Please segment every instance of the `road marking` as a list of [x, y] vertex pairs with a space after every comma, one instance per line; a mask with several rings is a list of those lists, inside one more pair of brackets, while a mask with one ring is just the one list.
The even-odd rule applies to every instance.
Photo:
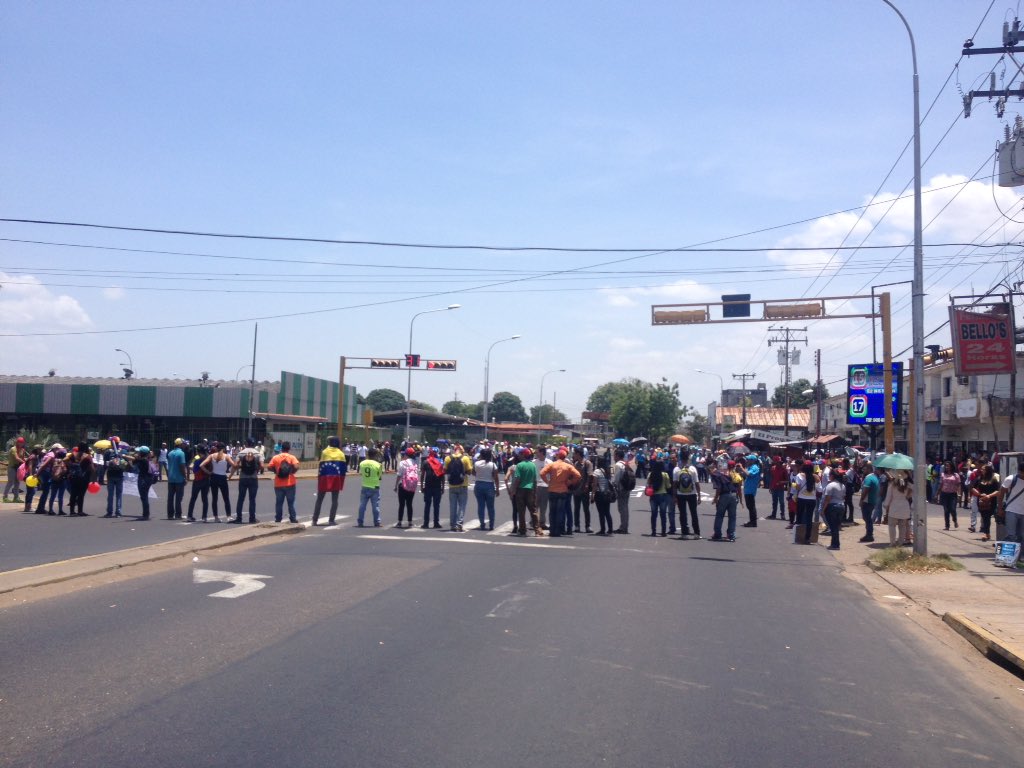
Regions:
[[[416, 539], [417, 542], [457, 542], [471, 544], [477, 544], [518, 547], [532, 547], [548, 549], [563, 549], [574, 550], [583, 548], [573, 545], [569, 545], [549, 543], [539, 543], [524, 541], [495, 541], [484, 539], [449, 536], [432, 536], [434, 537]], [[357, 538], [393, 541], [413, 540], [397, 536], [373, 534], [360, 534]]]
[[[334, 530], [338, 530], [341, 526], [327, 526], [326, 524], [318, 522], [317, 529], [326, 532]], [[304, 528], [308, 529], [312, 527], [312, 520], [311, 518], [307, 520], [300, 520], [299, 524]], [[351, 515], [336, 515], [335, 521], [349, 519]]]
[[202, 569], [194, 569], [193, 580], [194, 584], [217, 582], [229, 582], [234, 586], [210, 594], [209, 597], [236, 598], [263, 589], [266, 585], [260, 580], [272, 578], [268, 575], [248, 574]]

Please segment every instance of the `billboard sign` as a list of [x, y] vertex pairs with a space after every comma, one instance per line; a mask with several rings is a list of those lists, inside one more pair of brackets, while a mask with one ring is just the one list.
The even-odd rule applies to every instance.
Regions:
[[[847, 422], [852, 425], [884, 424], [885, 419], [884, 374], [884, 364], [865, 364], [849, 365], [848, 370]], [[899, 424], [902, 420], [903, 364], [895, 361], [892, 365], [892, 396], [891, 405], [893, 422]]]
[[1011, 373], [1015, 371], [1015, 345], [1013, 316], [1009, 304], [1002, 303], [990, 305], [990, 311], [984, 312], [977, 306], [965, 308], [949, 307], [955, 370], [957, 376]]

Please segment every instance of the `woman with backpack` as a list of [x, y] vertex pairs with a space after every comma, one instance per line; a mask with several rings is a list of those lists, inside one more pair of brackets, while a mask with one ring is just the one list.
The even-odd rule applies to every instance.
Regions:
[[410, 447], [405, 450], [405, 457], [398, 463], [395, 484], [395, 489], [398, 495], [399, 505], [397, 528], [401, 528], [403, 520], [407, 514], [408, 523], [407, 527], [411, 528], [413, 524], [413, 502], [415, 498], [416, 491], [420, 484], [419, 465], [415, 458], [416, 454], [415, 448]]
[[[67, 452], [62, 448], [54, 452], [54, 457], [49, 465], [50, 477], [48, 507], [47, 514], [51, 516], [57, 515], [62, 516], [66, 514], [63, 508], [64, 497], [67, 489]], [[53, 512], [54, 501], [57, 501], [58, 512]]]
[[225, 520], [231, 517], [231, 507], [228, 486], [228, 472], [233, 470], [238, 466], [224, 450], [224, 445], [219, 442], [214, 444], [215, 452], [210, 454], [201, 464], [202, 468], [210, 475], [210, 486], [212, 493], [212, 503], [214, 520], [219, 522], [218, 509], [218, 492], [223, 496], [225, 512]]
[[66, 461], [67, 471], [67, 483], [70, 497], [69, 506], [69, 516], [88, 516], [84, 511], [84, 500], [89, 484], [93, 479], [95, 471], [91, 454], [87, 443], [81, 441]]
[[591, 477], [590, 486], [591, 498], [597, 509], [600, 529], [597, 535], [606, 536], [613, 536], [613, 525], [610, 509], [611, 505], [616, 499], [616, 491], [608, 476], [608, 460], [605, 456], [598, 459], [596, 467]]
[[474, 485], [474, 495], [476, 499], [479, 524], [478, 530], [488, 530], [488, 520], [489, 522], [489, 530], [494, 531], [495, 515], [495, 499], [499, 494], [498, 481], [499, 483], [498, 466], [495, 462], [492, 449], [485, 448], [480, 451], [478, 460], [474, 462], [474, 471], [476, 478]]

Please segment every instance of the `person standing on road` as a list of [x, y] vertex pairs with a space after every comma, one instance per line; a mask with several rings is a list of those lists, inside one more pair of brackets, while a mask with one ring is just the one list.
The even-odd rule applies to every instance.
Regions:
[[769, 485], [772, 501], [772, 507], [769, 519], [787, 519], [786, 492], [789, 485], [789, 471], [781, 457], [776, 455], [770, 468], [770, 476]]
[[1005, 478], [1002, 482], [999, 497], [1000, 505], [1005, 516], [1006, 541], [1022, 542], [1024, 535], [1024, 460], [1019, 460], [1017, 468], [1017, 472], [1014, 476]]
[[542, 531], [548, 528], [547, 516], [548, 504], [548, 485], [540, 475], [540, 471], [546, 466], [551, 463], [547, 456], [546, 448], [542, 445], [538, 445], [532, 460], [536, 470], [537, 476], [535, 491], [535, 498], [537, 509], [539, 523]]
[[615, 489], [609, 477], [610, 473], [608, 469], [609, 464], [607, 456], [599, 458], [591, 479], [591, 496], [597, 510], [600, 530], [597, 535], [606, 536], [613, 535], [613, 524], [610, 509], [611, 503], [616, 497]]
[[397, 464], [395, 483], [394, 487], [398, 497], [399, 506], [397, 528], [401, 528], [404, 517], [407, 510], [408, 528], [413, 527], [413, 505], [416, 492], [421, 483], [419, 472], [420, 465], [416, 458], [416, 450], [412, 447], [405, 449], [405, 457]]
[[344, 488], [345, 477], [347, 473], [347, 456], [341, 448], [340, 438], [336, 436], [329, 436], [328, 445], [323, 449], [318, 466], [317, 487], [317, 497], [312, 518], [312, 526], [317, 526], [324, 498], [330, 493], [331, 499], [331, 505], [327, 526], [335, 526], [339, 494]]
[[167, 443], [163, 442], [161, 445], [158, 456], [158, 475], [157, 482], [160, 482], [168, 474], [168, 450]]
[[421, 490], [424, 500], [423, 523], [421, 528], [426, 529], [430, 527], [431, 507], [433, 507], [433, 528], [438, 529], [442, 527], [439, 521], [439, 508], [444, 489], [445, 476], [444, 465], [438, 457], [438, 449], [431, 447], [428, 452], [427, 458], [421, 463], [420, 474]]
[[517, 531], [519, 536], [523, 537], [527, 535], [526, 510], [530, 511], [530, 526], [536, 536], [540, 537], [544, 535], [537, 509], [536, 498], [536, 488], [538, 480], [538, 470], [532, 459], [532, 451], [528, 448], [524, 448], [514, 468], [514, 475], [512, 484], [507, 487], [515, 487], [514, 494], [515, 498], [514, 511], [515, 516], [514, 527]]
[[612, 477], [612, 482], [615, 487], [617, 509], [619, 516], [619, 526], [614, 532], [618, 534], [629, 534], [629, 524], [630, 520], [629, 505], [630, 495], [635, 487], [635, 475], [627, 464], [625, 451], [618, 449], [614, 453], [615, 462]]
[[897, 547], [911, 544], [910, 524], [913, 498], [913, 485], [901, 471], [899, 476], [889, 482], [888, 498], [885, 507], [885, 519], [888, 524], [890, 546]]
[[150, 489], [156, 480], [156, 476], [151, 469], [151, 449], [146, 446], [141, 446], [136, 449], [136, 455], [131, 462], [137, 474], [136, 482], [142, 509], [141, 520], [150, 520], [149, 495]]
[[[9, 450], [7, 457], [8, 462], [7, 481], [3, 493], [3, 502], [9, 502], [20, 503], [20, 482], [17, 473], [28, 457], [25, 447], [25, 437], [18, 436]], [[13, 490], [13, 499], [10, 498]]]
[[59, 443], [55, 443], [49, 450], [44, 452], [36, 464], [34, 474], [38, 482], [37, 486], [39, 497], [35, 514], [48, 514], [46, 505], [50, 492], [50, 488], [56, 461], [56, 451], [65, 451]]
[[592, 533], [590, 508], [591, 486], [590, 478], [593, 473], [593, 463], [585, 457], [583, 446], [576, 446], [573, 450], [573, 465], [580, 474], [581, 480], [572, 488], [573, 520], [575, 533], [581, 532], [581, 506], [583, 513], [583, 527], [586, 533]]
[[564, 535], [572, 535], [571, 509], [570, 502], [570, 487], [581, 480], [580, 472], [573, 466], [565, 461], [567, 453], [564, 449], [559, 449], [553, 462], [541, 470], [540, 475], [548, 484], [549, 490], [549, 505], [550, 537], [558, 537]]
[[[299, 467], [299, 460], [290, 453], [291, 445], [290, 441], [283, 441], [281, 445], [281, 452], [272, 458], [269, 467], [274, 475], [275, 501], [275, 522], [282, 522], [284, 504], [287, 500], [289, 519], [291, 523], [298, 523], [295, 507], [296, 483], [296, 473]], [[216, 516], [216, 489], [214, 489], [214, 512]]]
[[[690, 522], [692, 522], [692, 533], [697, 539], [701, 538], [697, 508], [700, 498], [699, 472], [688, 460], [687, 452], [681, 452], [679, 466], [673, 470], [673, 487], [675, 500], [678, 510], [681, 534], [682, 539], [691, 536]], [[689, 510], [689, 522], [686, 514]]]
[[[669, 507], [672, 501], [670, 476], [664, 470], [664, 465], [660, 459], [651, 459], [649, 473], [645, 492], [649, 498], [651, 517], [651, 537], [657, 536], [657, 521], [660, 517], [661, 529], [661, 537], [669, 535], [666, 527]], [[673, 511], [673, 529], [674, 527], [674, 509]]]
[[474, 494], [477, 504], [477, 510], [479, 522], [479, 530], [494, 530], [495, 516], [495, 499], [500, 495], [498, 468], [492, 448], [485, 448], [480, 451], [478, 460], [474, 462], [473, 472], [476, 478], [474, 485]]
[[[34, 476], [35, 468], [41, 460], [44, 448], [40, 445], [34, 445], [28, 453], [25, 463], [25, 477]], [[32, 511], [32, 503], [36, 488], [31, 486], [26, 481], [26, 491], [23, 512], [27, 514]]]
[[88, 516], [84, 511], [84, 501], [89, 484], [94, 478], [95, 472], [91, 454], [88, 444], [84, 442], [80, 442], [67, 462], [67, 480], [70, 498], [69, 505], [69, 516]]
[[980, 470], [979, 476], [972, 485], [971, 493], [977, 505], [981, 519], [980, 531], [982, 534], [981, 541], [990, 541], [991, 525], [992, 517], [997, 508], [1000, 494], [1000, 484], [991, 464], [984, 464]]
[[367, 503], [370, 503], [373, 517], [374, 527], [381, 527], [380, 496], [380, 489], [383, 473], [383, 467], [378, 460], [379, 454], [376, 449], [371, 449], [368, 453], [366, 458], [360, 461], [359, 468], [362, 484], [358, 509], [357, 526], [364, 527], [364, 516]]
[[182, 504], [187, 476], [187, 459], [182, 446], [184, 441], [180, 437], [174, 440], [174, 447], [172, 451], [163, 450], [160, 464], [162, 472], [166, 473], [167, 483], [167, 519], [182, 519]]
[[473, 461], [463, 453], [462, 446], [457, 444], [453, 447], [452, 452], [445, 460], [445, 474], [449, 491], [450, 523], [451, 531], [462, 532], [466, 507], [468, 500], [468, 479], [473, 470]]
[[862, 465], [863, 478], [860, 491], [860, 503], [861, 517], [864, 522], [866, 531], [864, 536], [860, 538], [860, 542], [866, 543], [874, 541], [873, 531], [874, 527], [874, 512], [880, 493], [880, 484], [878, 476], [874, 472], [869, 461]]
[[840, 550], [840, 533], [846, 510], [845, 499], [846, 494], [845, 473], [843, 469], [835, 469], [831, 474], [831, 479], [824, 489], [823, 494], [823, 508], [827, 525], [831, 535], [829, 550]]
[[[238, 482], [238, 496], [236, 506], [235, 517], [231, 522], [235, 524], [241, 524], [243, 506], [248, 495], [248, 522], [252, 524], [258, 522], [255, 511], [257, 493], [259, 482], [258, 478], [263, 470], [262, 459], [260, 453], [255, 447], [255, 439], [250, 437], [245, 440], [246, 447], [239, 451], [236, 464], [239, 477]], [[319, 509], [320, 496], [318, 496], [317, 508]], [[335, 508], [337, 503], [337, 498], [335, 494]]]
[[106, 469], [107, 500], [106, 505], [106, 513], [104, 517], [109, 518], [122, 516], [122, 503], [124, 480], [124, 475], [127, 463], [121, 451], [119, 442], [111, 441], [111, 447], [104, 452], [104, 465]]
[[[67, 452], [61, 448], [54, 452], [54, 458], [50, 465], [50, 478], [48, 515], [54, 515], [65, 516], [63, 507], [67, 486]], [[54, 514], [53, 507], [56, 500], [58, 507], [58, 512]]]
[[[210, 486], [212, 494], [212, 504], [214, 520], [219, 522], [218, 509], [218, 492], [223, 496], [225, 513], [225, 520], [231, 516], [231, 508], [228, 485], [228, 473], [235, 469], [236, 465], [225, 451], [223, 443], [217, 442], [214, 446], [215, 451], [206, 458], [202, 465], [203, 469], [210, 475]], [[289, 449], [284, 449], [282, 444], [283, 453]]]
[[815, 477], [813, 464], [808, 461], [797, 475], [793, 488], [797, 506], [797, 525], [803, 525], [804, 544], [810, 544], [815, 510], [817, 506], [818, 493], [820, 489]]
[[716, 509], [713, 532], [712, 541], [723, 541], [722, 529], [723, 521], [728, 515], [727, 539], [731, 542], [737, 541], [735, 535], [737, 511], [737, 496], [736, 485], [733, 480], [733, 471], [735, 467], [735, 462], [729, 461], [724, 469], [719, 465], [713, 470], [710, 476], [714, 492], [713, 502]]
[[739, 472], [743, 477], [743, 489], [744, 501], [748, 514], [748, 522], [744, 523], [742, 527], [757, 527], [756, 494], [760, 485], [761, 475], [761, 468], [756, 456], [752, 455], [747, 457], [747, 468]]
[[945, 530], [949, 531], [951, 518], [954, 527], [958, 528], [957, 513], [957, 507], [961, 493], [962, 484], [960, 475], [955, 469], [951, 461], [947, 461], [943, 463], [939, 477], [939, 501], [943, 508], [944, 516]]
[[202, 521], [207, 522], [210, 480], [208, 472], [203, 468], [203, 464], [208, 454], [208, 449], [206, 445], [201, 443], [196, 448], [196, 453], [192, 462], [192, 486], [187, 515], [189, 521], [195, 522], [194, 509], [197, 497], [201, 497], [202, 509]]

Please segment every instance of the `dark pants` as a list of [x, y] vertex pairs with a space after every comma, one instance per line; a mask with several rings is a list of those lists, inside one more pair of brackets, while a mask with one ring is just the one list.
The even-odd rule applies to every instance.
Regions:
[[430, 516], [431, 507], [433, 507], [433, 522], [435, 526], [439, 525], [439, 511], [440, 503], [443, 492], [443, 487], [439, 485], [437, 486], [424, 486], [423, 490], [424, 504], [424, 511], [423, 513], [424, 525], [430, 524]]
[[744, 494], [744, 502], [748, 512], [749, 523], [752, 527], [757, 525], [756, 494]]
[[980, 532], [986, 536], [991, 536], [991, 523], [994, 510], [992, 507], [987, 510], [979, 509], [981, 517], [981, 523]]
[[[398, 493], [399, 508], [398, 517], [398, 523], [400, 526], [403, 520], [403, 515], [407, 509], [408, 523], [412, 527], [413, 517], [413, 501], [415, 497], [415, 491], [408, 491], [399, 486]], [[318, 507], [322, 496], [318, 497], [317, 506]]]
[[207, 519], [208, 509], [209, 485], [210, 485], [208, 477], [193, 482], [187, 515], [190, 520], [194, 519], [194, 509], [197, 497], [201, 496], [203, 521]]
[[[243, 475], [239, 477], [238, 486], [238, 497], [236, 507], [236, 519], [240, 521], [242, 518], [242, 511], [244, 502], [247, 495], [249, 500], [248, 511], [248, 520], [251, 524], [257, 522], [255, 510], [256, 502], [256, 496], [258, 489], [259, 482], [256, 475], [249, 476]], [[335, 494], [334, 508], [336, 509], [337, 503], [337, 494]], [[334, 518], [334, 512], [332, 509], [331, 519], [332, 523]]]
[[786, 519], [787, 513], [785, 493], [785, 488], [781, 489], [772, 489], [771, 494], [772, 501], [771, 516], [773, 518], [777, 516]]
[[69, 512], [74, 515], [76, 513], [80, 515], [84, 514], [84, 500], [87, 490], [89, 482], [88, 478], [77, 478], [68, 482], [68, 487], [70, 499], [69, 504]]
[[845, 487], [846, 493], [844, 501], [845, 507], [845, 522], [852, 523], [854, 522], [854, 502], [853, 498], [854, 494], [852, 485], [847, 484]]
[[228, 483], [226, 475], [211, 475], [210, 479], [210, 483], [212, 491], [212, 505], [214, 518], [218, 518], [218, 494], [223, 494], [225, 517], [229, 517], [231, 513], [231, 507], [228, 487]]
[[716, 539], [721, 539], [722, 535], [722, 528], [723, 520], [727, 519], [727, 536], [734, 539], [735, 535], [737, 512], [737, 498], [735, 493], [720, 493], [716, 509], [714, 524], [714, 535]]
[[845, 514], [845, 505], [841, 504], [829, 504], [825, 509], [825, 519], [831, 534], [831, 548], [838, 549], [840, 546], [840, 533], [842, 524]]
[[137, 481], [137, 486], [139, 493], [142, 510], [142, 519], [149, 519], [150, 514], [149, 501], [149, 492], [153, 482], [151, 479], [145, 479], [140, 475]]
[[[337, 511], [339, 495], [339, 491], [325, 491], [318, 493], [314, 508], [312, 520], [312, 525], [317, 525], [319, 518], [323, 501], [329, 493], [331, 497], [331, 507], [329, 513], [328, 525], [334, 525]], [[238, 503], [241, 505], [241, 498]]]
[[597, 508], [600, 530], [600, 534], [611, 533], [613, 530], [613, 526], [610, 508], [611, 500], [606, 494], [598, 492], [595, 496], [595, 504]]
[[949, 529], [951, 519], [955, 525], [957, 522], [957, 513], [958, 493], [952, 493], [942, 492], [940, 495], [940, 502], [943, 506], [945, 528]]
[[692, 534], [687, 522], [687, 509], [689, 509], [690, 519], [693, 535], [700, 536], [700, 529], [697, 509], [698, 505], [698, 498], [696, 493], [693, 494], [676, 496], [676, 503], [678, 507], [681, 532], [684, 536]]
[[51, 476], [49, 472], [43, 472], [38, 475], [38, 484], [36, 489], [39, 493], [39, 498], [36, 510], [38, 514], [46, 511], [46, 505], [51, 489]]
[[565, 529], [567, 516], [571, 515], [570, 506], [570, 494], [566, 493], [561, 493], [549, 492], [549, 525], [552, 537], [562, 536]]
[[168, 519], [182, 519], [182, 502], [184, 494], [184, 482], [172, 482], [168, 481], [167, 494], [167, 515]]
[[874, 525], [873, 521], [874, 513], [874, 504], [861, 504], [861, 516], [866, 528], [865, 538], [869, 539], [873, 539], [873, 529]]
[[575, 530], [580, 532], [581, 528], [580, 512], [582, 507], [584, 518], [584, 527], [589, 532], [591, 528], [591, 518], [589, 496], [587, 493], [573, 495], [573, 514]]
[[284, 505], [286, 501], [287, 503], [290, 522], [294, 523], [298, 522], [294, 503], [296, 490], [296, 485], [286, 487], [275, 487], [275, 522], [282, 522]]
[[811, 527], [814, 523], [814, 515], [817, 503], [815, 499], [809, 499], [797, 498], [797, 525], [804, 525], [804, 543], [809, 545], [811, 537]]

